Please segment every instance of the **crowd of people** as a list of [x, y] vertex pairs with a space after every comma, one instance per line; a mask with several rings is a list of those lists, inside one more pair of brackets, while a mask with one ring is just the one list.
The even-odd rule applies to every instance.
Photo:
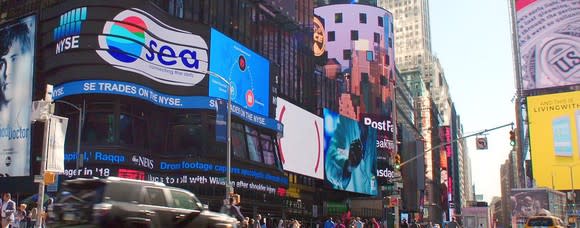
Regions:
[[[1, 228], [33, 228], [37, 221], [37, 217], [38, 213], [37, 211], [36, 202], [29, 205], [25, 203], [18, 204], [14, 201], [13, 201], [10, 193], [4, 193], [0, 202], [1, 215]], [[52, 199], [48, 199], [44, 206], [45, 211], [52, 202]], [[45, 217], [46, 211], [41, 214]]]

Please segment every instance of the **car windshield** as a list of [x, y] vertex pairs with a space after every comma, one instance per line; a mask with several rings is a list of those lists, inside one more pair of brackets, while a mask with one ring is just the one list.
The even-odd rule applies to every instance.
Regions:
[[70, 183], [63, 187], [63, 189], [57, 202], [62, 203], [79, 203], [83, 204], [88, 203], [98, 203], [102, 200], [102, 196], [104, 191], [104, 183], [96, 181], [88, 181], [86, 182]]
[[527, 226], [540, 227], [544, 227], [553, 226], [553, 220], [550, 218], [531, 218], [528, 222]]

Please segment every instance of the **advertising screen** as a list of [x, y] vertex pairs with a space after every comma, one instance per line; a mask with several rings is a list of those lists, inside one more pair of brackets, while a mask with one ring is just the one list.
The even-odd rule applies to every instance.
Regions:
[[516, 6], [517, 12], [518, 40], [520, 47], [520, 53], [523, 89], [528, 90], [580, 84], [580, 36], [578, 36], [578, 29], [580, 21], [580, 4], [576, 1], [544, 0], [516, 0]]
[[541, 213], [546, 213], [551, 214], [548, 209], [550, 209], [549, 204], [548, 194], [546, 190], [512, 190], [511, 193], [512, 211], [511, 213], [513, 222], [514, 220], [516, 224], [525, 224], [527, 218], [537, 215]]
[[170, 17], [152, 3], [134, 0], [118, 1], [88, 1], [67, 1], [60, 5], [46, 9], [41, 28], [41, 54], [43, 59], [52, 59], [43, 64], [41, 69], [48, 82], [54, 85], [77, 80], [120, 80], [145, 85], [166, 93], [177, 95], [208, 95], [206, 72], [209, 68], [209, 27], [185, 22], [176, 18]]
[[373, 195], [377, 195], [376, 166], [376, 160], [377, 154], [376, 149], [377, 129], [360, 124], [359, 121], [340, 115], [327, 109], [324, 109], [324, 118], [325, 178], [327, 183], [334, 189]]
[[[76, 160], [76, 153], [67, 152], [64, 157], [66, 168], [63, 175], [67, 178], [86, 177], [101, 177], [116, 176], [160, 182], [168, 184], [181, 184], [218, 185], [225, 186], [225, 178], [227, 167], [224, 163], [217, 162], [202, 158], [196, 159], [191, 158], [182, 160], [162, 159], [143, 155], [111, 151], [84, 151], [83, 155], [85, 166], [80, 168], [74, 168], [74, 163]], [[232, 179], [235, 188], [247, 189], [270, 194], [275, 194], [278, 187], [286, 188], [288, 185], [288, 178], [278, 173], [269, 172], [258, 168], [246, 165], [239, 165], [234, 163], [231, 169]]]
[[270, 99], [269, 101], [270, 91], [269, 78], [270, 72], [268, 60], [214, 29], [211, 29], [211, 36], [210, 71], [224, 78], [223, 80], [211, 73], [209, 85], [209, 96], [228, 99], [228, 84], [224, 80], [228, 80], [232, 86], [231, 97], [233, 102], [251, 111], [264, 116], [268, 116]]
[[26, 17], [0, 25], [0, 176], [28, 176], [30, 170], [29, 166], [30, 158], [30, 116], [32, 104], [32, 87], [33, 77], [36, 30], [37, 23], [35, 15]]
[[570, 176], [573, 172], [574, 183], [580, 183], [580, 166], [574, 166], [580, 159], [579, 147], [580, 139], [580, 91], [571, 92], [537, 96], [532, 96], [527, 98], [528, 106], [527, 110], [528, 114], [530, 130], [530, 136], [531, 156], [534, 178], [538, 186], [546, 187], [550, 187], [554, 186], [556, 190], [572, 189]]
[[323, 125], [323, 119], [283, 99], [277, 98], [277, 104], [276, 119], [284, 125], [284, 130], [283, 137], [279, 139], [279, 150], [281, 159], [283, 164], [284, 170], [320, 179], [324, 179], [324, 170]]
[[375, 144], [377, 156], [377, 170], [376, 175], [379, 186], [385, 185], [389, 182], [391, 182], [394, 177], [394, 170], [389, 161], [394, 148], [394, 144], [393, 137], [394, 127], [390, 115], [362, 114], [361, 116], [360, 125], [376, 129], [377, 133], [376, 144]]

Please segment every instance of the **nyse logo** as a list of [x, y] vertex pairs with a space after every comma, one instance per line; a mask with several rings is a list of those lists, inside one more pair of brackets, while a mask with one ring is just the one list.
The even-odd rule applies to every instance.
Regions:
[[364, 125], [369, 126], [378, 130], [383, 131], [388, 131], [393, 132], [393, 126], [391, 122], [392, 121], [386, 120], [386, 121], [384, 120], [380, 122], [376, 121], [375, 121], [368, 117], [364, 117]]
[[135, 165], [151, 169], [155, 168], [154, 167], [154, 160], [144, 157], [136, 155], [135, 154], [132, 158], [132, 161]]
[[59, 26], [53, 29], [53, 40], [56, 41], [56, 48], [55, 55], [71, 49], [79, 48], [79, 35], [81, 31], [82, 26], [82, 22], [86, 20], [87, 16], [87, 7], [82, 7], [68, 11], [60, 16], [60, 21]]

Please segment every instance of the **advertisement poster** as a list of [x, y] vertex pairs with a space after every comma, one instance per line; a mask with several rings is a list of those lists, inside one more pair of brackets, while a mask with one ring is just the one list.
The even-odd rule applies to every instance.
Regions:
[[573, 0], [562, 1], [560, 0], [516, 0], [518, 41], [520, 47], [521, 69], [521, 75], [524, 90], [528, 90], [580, 84], [580, 2]]
[[543, 213], [552, 214], [549, 210], [549, 205], [548, 194], [546, 190], [512, 190], [510, 199], [512, 204], [510, 208], [512, 209], [511, 215], [513, 221], [517, 224], [525, 224], [527, 218]]
[[334, 189], [373, 195], [377, 195], [376, 166], [376, 158], [377, 156], [376, 147], [377, 129], [360, 124], [359, 121], [340, 115], [327, 109], [324, 109], [325, 174], [327, 183]]
[[580, 130], [579, 124], [580, 120], [580, 91], [561, 93], [538, 96], [532, 96], [527, 98], [528, 108], [527, 107], [529, 121], [531, 154], [534, 179], [538, 186], [546, 187], [550, 187], [554, 186], [556, 190], [562, 190], [571, 189], [571, 179], [570, 175], [573, 174], [575, 184], [580, 182], [580, 166], [570, 166], [580, 161], [579, 142], [580, 144]]
[[30, 157], [30, 116], [32, 105], [32, 89], [34, 62], [36, 22], [36, 16], [32, 15], [15, 21], [0, 25], [0, 176], [28, 176], [30, 171], [29, 165]]
[[269, 112], [269, 95], [270, 90], [269, 79], [270, 73], [268, 60], [214, 29], [211, 29], [211, 34], [210, 71], [224, 78], [223, 80], [211, 73], [209, 85], [209, 96], [228, 99], [228, 84], [224, 80], [228, 80], [232, 85], [231, 98], [233, 102], [251, 111], [264, 116], [268, 116]]
[[323, 124], [323, 119], [281, 98], [277, 98], [277, 104], [276, 119], [284, 125], [284, 132], [283, 137], [279, 139], [279, 150], [284, 170], [293, 172], [319, 179], [324, 179], [324, 171]]

